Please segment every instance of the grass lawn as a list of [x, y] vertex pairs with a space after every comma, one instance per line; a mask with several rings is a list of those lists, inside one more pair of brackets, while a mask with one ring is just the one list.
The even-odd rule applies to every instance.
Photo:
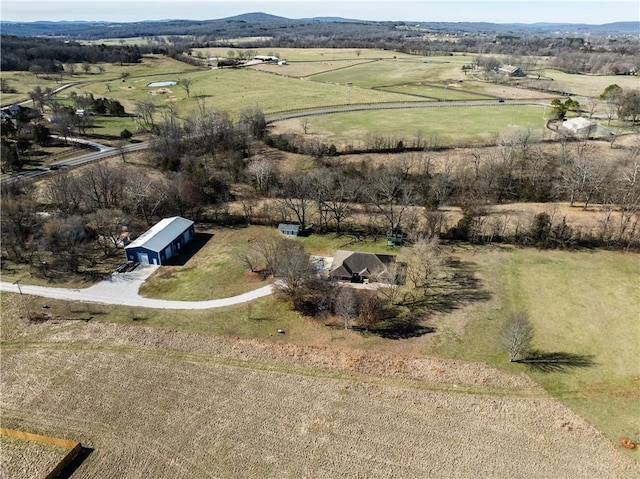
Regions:
[[[444, 332], [437, 341], [425, 344], [424, 353], [485, 362], [501, 367], [528, 372], [549, 392], [593, 424], [615, 443], [623, 436], [640, 441], [640, 394], [638, 390], [640, 375], [638, 356], [640, 349], [640, 297], [637, 292], [640, 275], [640, 256], [616, 252], [599, 251], [577, 252], [541, 251], [530, 249], [501, 250], [473, 249], [465, 256], [478, 265], [480, 274], [493, 298], [491, 302], [472, 305], [464, 314], [467, 322], [463, 334], [447, 324], [448, 318], [444, 316], [435, 322]], [[497, 339], [503, 324], [511, 313], [525, 311], [535, 326], [533, 348], [549, 353], [560, 352], [583, 356], [594, 361], [591, 367], [568, 367], [550, 372], [542, 372], [520, 364], [508, 364], [506, 353]], [[451, 318], [452, 323], [456, 321], [455, 314]]]
[[335, 138], [335, 141], [364, 141], [371, 135], [406, 137], [414, 137], [418, 131], [422, 131], [424, 137], [437, 137], [444, 145], [453, 145], [463, 143], [479, 143], [491, 141], [498, 135], [506, 133], [511, 129], [528, 128], [540, 134], [544, 132], [543, 108], [535, 106], [521, 106], [497, 105], [493, 107], [484, 107], [426, 108], [399, 110], [382, 110], [362, 112], [353, 112], [325, 115], [309, 118], [309, 128], [312, 133]]
[[[268, 233], [269, 228], [253, 227], [252, 228], [216, 229], [199, 233], [193, 241], [201, 245], [200, 249], [190, 256], [184, 265], [174, 265], [162, 266], [142, 287], [140, 292], [143, 296], [156, 298], [176, 300], [209, 300], [242, 294], [267, 284], [259, 275], [249, 275], [240, 258], [242, 253], [250, 246], [249, 241]], [[181, 257], [189, 254], [182, 252]]]

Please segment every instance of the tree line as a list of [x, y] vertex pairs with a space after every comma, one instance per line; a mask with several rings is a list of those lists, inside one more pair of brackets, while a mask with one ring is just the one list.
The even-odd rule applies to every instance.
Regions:
[[56, 73], [64, 70], [63, 64], [76, 64], [86, 62], [90, 64], [105, 63], [138, 63], [142, 57], [142, 53], [139, 47], [135, 45], [119, 45], [115, 46], [97, 45], [84, 45], [77, 42], [46, 38], [35, 38], [0, 35], [0, 63], [2, 71], [32, 71], [36, 73]]

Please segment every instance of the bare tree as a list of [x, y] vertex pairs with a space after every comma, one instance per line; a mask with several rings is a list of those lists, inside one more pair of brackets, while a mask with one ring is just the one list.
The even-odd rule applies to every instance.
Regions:
[[309, 126], [309, 119], [306, 117], [305, 117], [300, 120], [300, 126], [302, 127], [303, 131], [303, 132], [306, 136], [308, 134]]
[[122, 211], [117, 209], [99, 209], [87, 216], [88, 222], [88, 227], [92, 229], [96, 234], [98, 243], [101, 247], [105, 256], [112, 254], [117, 247], [122, 231], [122, 227], [125, 222], [125, 217]]
[[276, 169], [273, 161], [265, 157], [256, 156], [250, 160], [247, 166], [247, 171], [251, 176], [257, 190], [264, 193], [270, 188], [276, 175]]
[[405, 172], [395, 171], [386, 171], [382, 169], [372, 175], [370, 182], [369, 197], [376, 208], [378, 213], [385, 219], [389, 230], [396, 230], [401, 228], [404, 211], [412, 204], [413, 198], [413, 192], [409, 184], [407, 184]]
[[534, 333], [534, 329], [532, 324], [524, 312], [519, 312], [512, 317], [506, 324], [502, 333], [502, 340], [503, 344], [507, 349], [509, 356], [509, 362], [517, 361], [517, 358], [522, 356], [527, 353]]
[[156, 106], [154, 102], [150, 98], [136, 103], [136, 109], [136, 113], [142, 121], [144, 121], [148, 125], [154, 125], [154, 114], [156, 110]]
[[292, 302], [296, 309], [302, 304], [304, 297], [308, 292], [308, 287], [311, 281], [315, 278], [316, 274], [315, 270], [310, 261], [310, 257], [304, 250], [303, 246], [293, 240], [284, 238], [280, 238], [277, 247], [277, 255], [273, 269], [274, 275], [277, 279], [276, 288], [286, 295]]
[[82, 194], [80, 184], [78, 180], [78, 176], [68, 170], [62, 170], [51, 176], [44, 189], [44, 195], [49, 204], [55, 207], [64, 215], [69, 216], [78, 213], [80, 209]]
[[186, 92], [188, 98], [190, 97], [190, 93], [192, 84], [192, 80], [189, 78], [183, 78], [178, 81], [179, 86]]
[[374, 328], [379, 323], [382, 318], [383, 303], [375, 291], [366, 291], [363, 295], [359, 308], [357, 321], [360, 326], [368, 330]]
[[434, 237], [427, 239], [418, 239], [411, 248], [403, 250], [402, 259], [407, 263], [407, 278], [414, 288], [422, 292], [423, 295], [427, 295], [436, 282], [444, 278], [445, 274], [444, 263], [438, 237]]
[[302, 228], [305, 227], [309, 211], [313, 204], [314, 196], [314, 183], [310, 176], [304, 175], [290, 177], [285, 181], [280, 189], [277, 203], [286, 211], [293, 212]]
[[334, 312], [343, 319], [345, 329], [348, 329], [350, 320], [356, 316], [356, 304], [352, 288], [343, 285], [337, 288], [338, 290], [334, 302]]

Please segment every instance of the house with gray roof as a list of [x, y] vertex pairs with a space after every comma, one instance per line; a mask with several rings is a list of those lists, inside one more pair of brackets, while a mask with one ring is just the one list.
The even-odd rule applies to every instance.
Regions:
[[334, 256], [332, 267], [329, 273], [330, 278], [337, 281], [349, 281], [355, 283], [396, 280], [396, 271], [391, 269], [396, 263], [396, 256], [380, 254], [338, 250]]
[[195, 234], [194, 222], [184, 218], [177, 216], [163, 219], [132, 242], [125, 247], [125, 253], [128, 261], [150, 264], [161, 265], [166, 263], [170, 258], [178, 253], [182, 247], [192, 239]]

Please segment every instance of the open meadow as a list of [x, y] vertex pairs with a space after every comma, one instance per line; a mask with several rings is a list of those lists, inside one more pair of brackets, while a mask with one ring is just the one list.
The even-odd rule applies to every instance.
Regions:
[[[438, 145], [453, 146], [463, 144], [474, 144], [491, 143], [501, 135], [508, 135], [510, 131], [529, 129], [537, 136], [542, 137], [546, 131], [544, 118], [545, 110], [540, 106], [497, 105], [492, 107], [411, 108], [402, 110], [382, 110], [339, 113], [310, 117], [306, 125], [308, 134], [317, 135], [327, 142], [334, 142], [338, 144], [350, 144], [356, 147], [374, 136], [402, 138], [407, 146], [419, 135], [427, 139], [437, 139]], [[286, 120], [274, 124], [275, 131], [295, 131], [303, 133], [300, 120]]]

